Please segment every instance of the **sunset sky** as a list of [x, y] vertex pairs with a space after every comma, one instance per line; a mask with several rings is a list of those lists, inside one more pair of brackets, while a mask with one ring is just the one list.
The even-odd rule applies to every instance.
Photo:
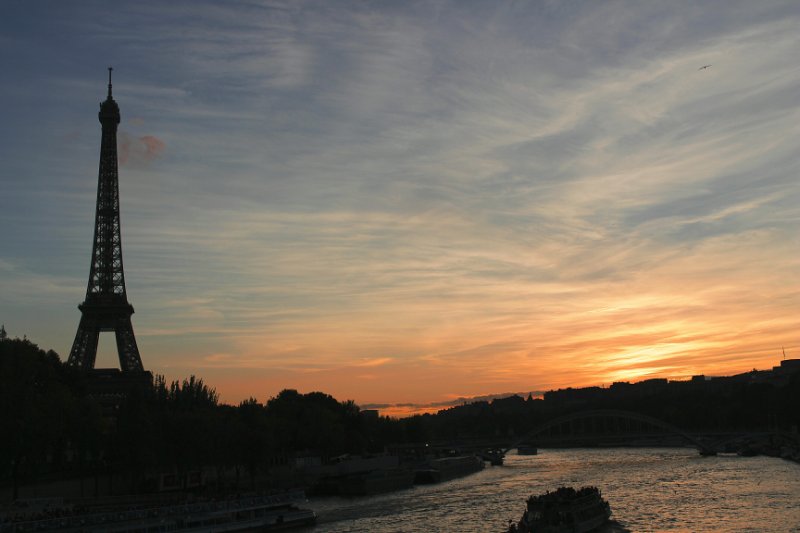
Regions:
[[[0, 3], [0, 101], [0, 321], [11, 336], [25, 336], [68, 357], [88, 280], [100, 144], [98, 103], [106, 97], [107, 67], [114, 66], [114, 96], [123, 114], [119, 132], [121, 208], [124, 265], [134, 328], [145, 367], [172, 380], [198, 374], [232, 404], [251, 396], [263, 401], [285, 388], [324, 392], [393, 414], [402, 406], [446, 405], [459, 398], [663, 377], [682, 380], [694, 374], [723, 375], [776, 365], [783, 355], [800, 359], [800, 4], [794, 1], [531, 2], [477, 1], [208, 2], [197, 1], [63, 2], [49, 1]], [[118, 366], [112, 333], [102, 334], [98, 366]]]

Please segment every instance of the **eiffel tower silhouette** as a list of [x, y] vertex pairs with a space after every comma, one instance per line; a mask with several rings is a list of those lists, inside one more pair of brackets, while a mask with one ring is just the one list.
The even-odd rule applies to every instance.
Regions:
[[127, 299], [123, 267], [120, 225], [118, 164], [117, 149], [117, 128], [120, 121], [119, 107], [112, 96], [111, 74], [113, 69], [109, 67], [109, 78], [107, 99], [100, 104], [99, 119], [102, 129], [95, 225], [90, 271], [85, 300], [78, 307], [82, 314], [67, 364], [88, 371], [94, 369], [100, 332], [114, 330], [121, 372], [140, 373], [144, 370], [130, 319], [135, 310]]

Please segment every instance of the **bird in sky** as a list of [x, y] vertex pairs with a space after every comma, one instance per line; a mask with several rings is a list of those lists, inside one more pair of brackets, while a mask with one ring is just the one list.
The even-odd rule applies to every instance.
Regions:
[[698, 70], [701, 70], [706, 69], [712, 66], [711, 64], [706, 64], [708, 65], [705, 65], [699, 68]]

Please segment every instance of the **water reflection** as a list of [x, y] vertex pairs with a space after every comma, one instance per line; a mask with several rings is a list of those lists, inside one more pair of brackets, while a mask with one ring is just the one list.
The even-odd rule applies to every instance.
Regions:
[[726, 456], [700, 457], [694, 449], [580, 449], [576, 450], [541, 450], [537, 456], [507, 456], [505, 467], [492, 467], [472, 476], [437, 485], [419, 486], [406, 491], [360, 499], [329, 498], [312, 500], [312, 506], [320, 515], [319, 524], [311, 530], [316, 533], [365, 532], [429, 533], [439, 531], [466, 533], [502, 532], [509, 519], [519, 520], [528, 495], [554, 489], [562, 485], [594, 485], [600, 487], [612, 508], [614, 519], [631, 531], [673, 530], [698, 531], [800, 531], [800, 508], [797, 504], [800, 491], [800, 465], [774, 458]]

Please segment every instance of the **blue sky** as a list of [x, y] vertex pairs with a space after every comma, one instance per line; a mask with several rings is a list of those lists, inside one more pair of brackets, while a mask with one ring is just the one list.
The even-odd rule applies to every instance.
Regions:
[[[201, 375], [232, 402], [252, 395], [262, 400], [286, 387], [327, 392], [363, 403], [425, 403], [509, 391], [525, 391], [657, 376], [679, 378], [698, 373], [724, 373], [774, 365], [782, 347], [797, 357], [800, 133], [800, 6], [793, 2], [50, 2], [4, 2], [0, 8], [3, 120], [0, 124], [0, 319], [11, 335], [24, 335], [66, 357], [74, 336], [88, 275], [99, 150], [98, 104], [104, 97], [108, 65], [114, 65], [114, 96], [120, 106], [120, 176], [124, 256], [129, 299], [136, 309], [133, 322], [145, 366], [170, 378]], [[114, 364], [113, 340], [103, 337], [101, 363]]]

